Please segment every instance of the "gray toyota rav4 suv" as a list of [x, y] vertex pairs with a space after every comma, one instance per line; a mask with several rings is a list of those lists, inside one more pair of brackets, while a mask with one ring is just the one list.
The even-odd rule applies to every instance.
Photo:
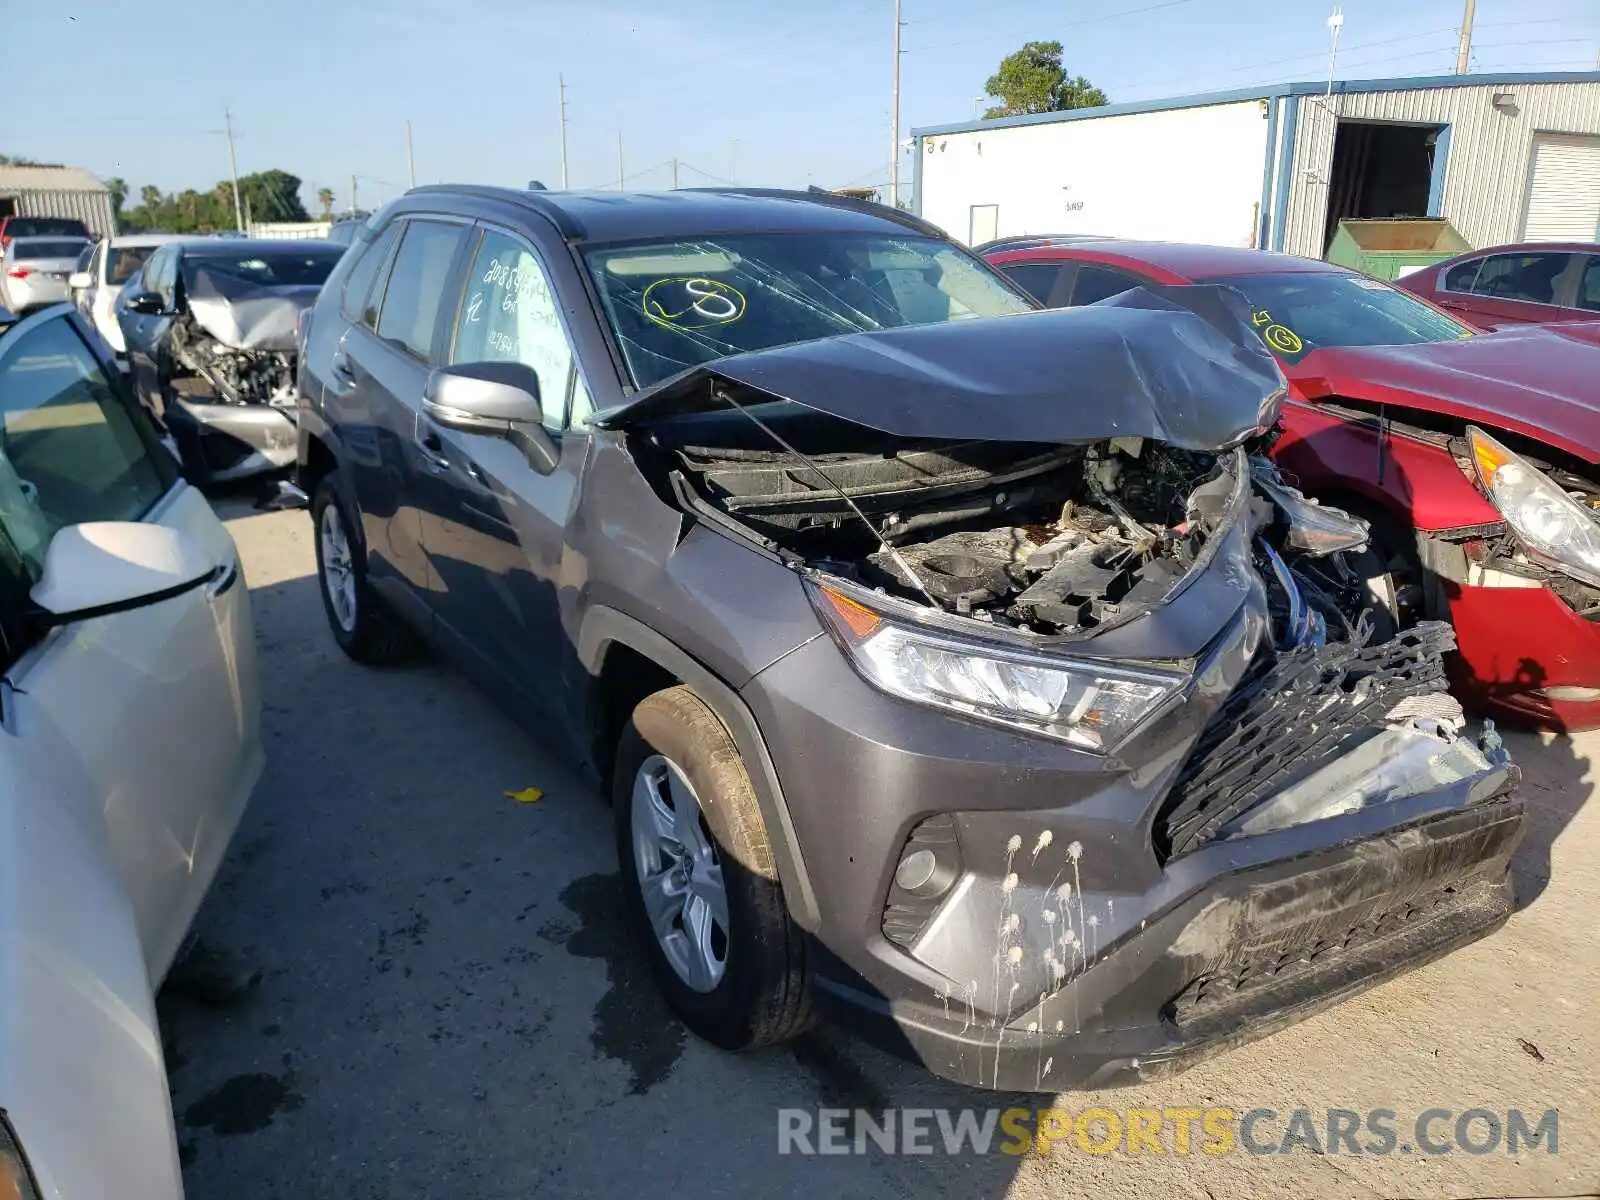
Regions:
[[1363, 591], [1364, 523], [1303, 498], [1265, 459], [1284, 385], [1239, 296], [1219, 287], [1140, 289], [1088, 309], [1043, 312], [936, 229], [906, 214], [834, 196], [762, 190], [587, 195], [445, 185], [414, 190], [375, 216], [337, 267], [300, 334], [299, 477], [312, 502], [320, 578], [334, 638], [357, 661], [382, 663], [428, 643], [607, 781], [626, 903], [669, 1003], [694, 1032], [730, 1050], [781, 1041], [822, 1010], [942, 1075], [987, 1087], [1041, 1089], [1130, 1083], [1279, 1027], [1485, 934], [1509, 913], [1508, 863], [1524, 819], [1514, 771], [1492, 730], [1471, 735], [1443, 680], [1447, 626], [1400, 626]]

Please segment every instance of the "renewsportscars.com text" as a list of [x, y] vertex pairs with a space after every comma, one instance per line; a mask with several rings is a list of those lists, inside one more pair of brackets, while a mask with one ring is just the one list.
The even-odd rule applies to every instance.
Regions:
[[1075, 1111], [1058, 1108], [956, 1109], [779, 1109], [778, 1116], [779, 1154], [1023, 1155], [1028, 1153], [1270, 1155], [1302, 1151], [1322, 1155], [1407, 1155], [1559, 1153], [1559, 1111], [1429, 1108], [1410, 1116], [1388, 1109], [1234, 1109], [1221, 1107], [1113, 1108], [1094, 1106]]

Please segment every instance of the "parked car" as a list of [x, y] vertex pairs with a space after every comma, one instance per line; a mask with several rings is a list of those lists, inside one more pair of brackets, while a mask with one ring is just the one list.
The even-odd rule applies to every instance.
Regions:
[[0, 251], [9, 245], [13, 239], [23, 237], [74, 238], [89, 241], [94, 237], [82, 220], [70, 218], [9, 215], [0, 217]]
[[1444, 687], [1445, 625], [1360, 648], [1361, 582], [1339, 566], [1366, 526], [1295, 495], [1246, 445], [1272, 425], [1284, 383], [1237, 297], [1210, 287], [1141, 294], [1117, 309], [1045, 313], [920, 219], [839, 197], [763, 191], [616, 195], [440, 187], [416, 189], [384, 211], [331, 277], [311, 316], [301, 374], [299, 481], [311, 495], [319, 578], [333, 638], [357, 661], [388, 662], [424, 639], [609, 783], [627, 914], [671, 1007], [695, 1033], [731, 1050], [784, 1040], [804, 1028], [813, 1003], [946, 1076], [989, 1087], [1041, 1089], [1126, 1082], [1285, 1022], [1487, 932], [1509, 912], [1507, 865], [1523, 816], [1503, 750], [1465, 734]]
[[132, 235], [101, 239], [89, 249], [68, 281], [74, 302], [115, 353], [119, 368], [128, 370], [126, 346], [114, 309], [115, 300], [126, 283], [139, 273], [144, 263], [159, 246], [178, 240], [174, 235]]
[[80, 239], [62, 238], [18, 238], [7, 245], [0, 259], [0, 305], [17, 315], [23, 315], [35, 309], [62, 302], [69, 297], [68, 280], [82, 251], [89, 245]]
[[1600, 243], [1553, 243], [1495, 247], [1462, 255], [1405, 276], [1396, 284], [1462, 317], [1479, 328], [1494, 329], [1523, 324], [1574, 321], [1600, 321]]
[[295, 458], [294, 399], [297, 324], [342, 254], [342, 248], [321, 241], [191, 238], [158, 247], [141, 270], [136, 286], [126, 285], [114, 304], [137, 394], [173, 435], [190, 480], [215, 483], [291, 466]]
[[0, 1062], [0, 1192], [12, 1197], [115, 1196], [179, 1200], [183, 1189], [154, 997], [212, 880], [262, 766], [256, 662], [249, 601], [230, 536], [199, 493], [188, 486], [88, 323], [69, 308], [56, 308], [0, 329], [0, 765], [0, 869], [8, 897], [0, 918]]
[[1485, 335], [1403, 290], [1325, 262], [1242, 249], [1119, 241], [996, 254], [991, 261], [1049, 304], [1082, 304], [1142, 283], [1217, 282], [1239, 289], [1254, 307], [1256, 327], [1289, 378], [1290, 393], [1274, 458], [1304, 490], [1372, 519], [1376, 537], [1364, 569], [1399, 624], [1424, 616], [1452, 621], [1460, 644], [1451, 669], [1459, 694], [1501, 716], [1575, 730], [1600, 726], [1600, 538], [1593, 515], [1600, 510], [1600, 413], [1593, 400], [1600, 371], [1600, 326], [1526, 327]]
[[347, 248], [357, 240], [365, 225], [365, 218], [345, 217], [334, 220], [324, 240]]

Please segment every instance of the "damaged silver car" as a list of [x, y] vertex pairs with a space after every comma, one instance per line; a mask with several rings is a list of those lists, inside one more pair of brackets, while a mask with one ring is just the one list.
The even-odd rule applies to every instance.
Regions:
[[113, 309], [125, 342], [135, 391], [174, 439], [189, 479], [201, 482], [230, 480], [292, 465], [295, 451], [293, 418], [299, 320], [312, 306], [342, 250], [324, 242], [193, 238], [162, 245], [124, 287]]
[[[1368, 538], [1363, 522], [1302, 497], [1266, 458], [1285, 385], [1240, 296], [1215, 286], [1141, 290], [1092, 308], [1045, 313], [917, 218], [836, 198], [759, 191], [607, 195], [420, 188], [384, 212], [332, 277], [312, 320], [302, 373], [300, 483], [312, 497], [322, 589], [333, 637], [356, 660], [386, 662], [427, 641], [489, 688], [544, 739], [589, 763], [611, 792], [623, 902], [664, 994], [686, 1025], [717, 1045], [740, 1050], [793, 1037], [819, 1009], [942, 1075], [989, 1087], [1049, 1089], [1126, 1084], [1282, 1026], [1487, 933], [1510, 913], [1509, 859], [1523, 828], [1516, 772], [1492, 731], [1469, 730], [1444, 685], [1448, 627], [1380, 628], [1348, 559]], [[386, 327], [418, 331], [409, 354], [382, 337]]]

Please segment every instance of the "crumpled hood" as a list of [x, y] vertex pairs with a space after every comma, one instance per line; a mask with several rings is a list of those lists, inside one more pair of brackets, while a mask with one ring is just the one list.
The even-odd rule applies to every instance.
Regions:
[[1523, 325], [1455, 341], [1410, 346], [1327, 348], [1315, 350], [1287, 371], [1306, 399], [1342, 396], [1374, 403], [1407, 405], [1530, 436], [1592, 462], [1600, 461], [1600, 321], [1544, 326]]
[[850, 334], [726, 357], [676, 375], [593, 419], [596, 426], [619, 428], [674, 414], [723, 407], [714, 394], [716, 381], [740, 384], [901, 438], [1083, 444], [1114, 437], [1145, 437], [1195, 451], [1225, 448], [1274, 423], [1286, 386], [1282, 373], [1249, 325], [1249, 305], [1232, 289], [1214, 285], [1148, 285], [1092, 306]]
[[210, 335], [231, 348], [246, 350], [291, 351], [295, 349], [295, 330], [300, 313], [313, 306], [321, 290], [320, 285], [300, 285], [265, 287], [201, 267], [185, 280], [190, 308], [194, 320]]

